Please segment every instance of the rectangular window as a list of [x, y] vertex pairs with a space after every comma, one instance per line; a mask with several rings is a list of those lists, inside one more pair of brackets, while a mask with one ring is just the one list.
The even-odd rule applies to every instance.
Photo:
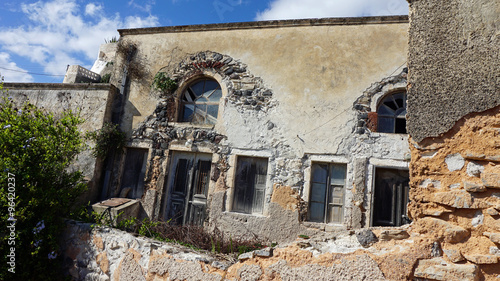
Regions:
[[407, 209], [409, 194], [409, 174], [408, 170], [404, 170], [381, 168], [376, 168], [375, 173], [375, 181], [372, 226], [400, 226], [411, 222], [407, 216]]
[[240, 156], [237, 161], [233, 205], [232, 210], [238, 212], [249, 213], [262, 213], [264, 200], [267, 175], [268, 160], [265, 158], [246, 157]]
[[337, 164], [315, 163], [312, 166], [312, 175], [310, 192], [309, 197], [309, 220], [314, 222], [337, 223], [342, 223], [343, 219], [344, 199], [345, 188], [346, 168], [346, 164]]
[[135, 199], [141, 198], [144, 192], [144, 180], [146, 169], [148, 150], [140, 148], [127, 148], [127, 152], [125, 160], [125, 164], [122, 175], [120, 197]]

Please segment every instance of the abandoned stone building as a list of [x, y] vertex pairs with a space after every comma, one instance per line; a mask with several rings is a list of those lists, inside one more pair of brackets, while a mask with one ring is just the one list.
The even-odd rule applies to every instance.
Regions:
[[[408, 22], [406, 17], [380, 17], [374, 18], [302, 20], [120, 30], [110, 82], [120, 88], [114, 114], [129, 140], [123, 154], [115, 155], [113, 163], [105, 172], [101, 198], [120, 197], [140, 200], [144, 216], [184, 224], [214, 225], [236, 236], [253, 235], [274, 241], [289, 241], [301, 233], [311, 232], [310, 228], [330, 231], [371, 226], [398, 226], [409, 222], [407, 217], [409, 148], [406, 132], [406, 63]], [[161, 89], [152, 84], [161, 75], [178, 85], [175, 90]]]
[[[87, 121], [81, 130], [99, 129], [106, 121], [118, 124], [127, 135], [126, 147], [102, 160], [83, 153], [77, 164], [84, 168], [91, 189], [86, 199], [96, 202], [114, 198], [131, 199], [119, 208], [137, 216], [177, 223], [217, 227], [233, 237], [254, 237], [282, 243], [294, 241], [299, 234], [321, 237], [275, 249], [274, 257], [252, 256], [226, 268], [200, 254], [190, 257], [150, 241], [117, 232], [101, 232], [74, 225], [70, 239], [77, 249], [69, 254], [76, 263], [72, 277], [84, 279], [88, 276], [118, 279], [126, 275], [149, 280], [256, 280], [304, 280], [316, 274], [322, 280], [495, 280], [499, 278], [500, 198], [495, 190], [500, 188], [498, 148], [500, 100], [498, 68], [498, 4], [491, 0], [410, 1], [410, 20], [405, 16], [311, 19], [148, 28], [119, 30], [120, 42], [102, 46], [92, 72], [75, 65], [69, 68], [64, 84], [6, 84], [10, 94], [20, 101], [27, 99], [52, 110], [80, 109]], [[87, 267], [80, 267], [76, 261], [92, 255]], [[110, 76], [110, 83], [95, 84], [101, 77]]]

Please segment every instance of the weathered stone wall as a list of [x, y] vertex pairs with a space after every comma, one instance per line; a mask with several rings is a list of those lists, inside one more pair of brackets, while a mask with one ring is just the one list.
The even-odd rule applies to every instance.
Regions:
[[[373, 172], [376, 167], [408, 168], [409, 152], [406, 135], [371, 132], [366, 125], [368, 113], [376, 111], [378, 100], [389, 92], [406, 87], [406, 76], [407, 28], [407, 17], [376, 17], [372, 18], [302, 20], [122, 30], [112, 81], [122, 91], [124, 98], [124, 110], [121, 125], [131, 138], [129, 147], [149, 148], [148, 166], [145, 178], [146, 191], [142, 201], [146, 215], [153, 218], [159, 218], [164, 197], [170, 162], [169, 157], [173, 151], [212, 153], [212, 171], [209, 194], [209, 225], [217, 225], [232, 234], [251, 237], [255, 235], [274, 241], [290, 241], [299, 233], [313, 233], [319, 230], [333, 231], [370, 226], [373, 179]], [[344, 219], [342, 224], [300, 223], [305, 220], [309, 198], [311, 167], [313, 162], [344, 163], [347, 167]], [[236, 160], [238, 156], [266, 157], [269, 162], [263, 215], [253, 215], [231, 212], [233, 195]], [[196, 126], [177, 122], [178, 100], [189, 81], [201, 76], [207, 76], [216, 80], [222, 87], [223, 97], [220, 101], [218, 123], [214, 126]], [[166, 96], [150, 88], [154, 75], [161, 71], [179, 83], [179, 90]], [[277, 186], [294, 191], [296, 201], [294, 208], [284, 209], [274, 194]], [[119, 195], [120, 181], [120, 169], [126, 158], [118, 156], [111, 181], [110, 196]]]
[[[84, 121], [79, 127], [80, 132], [83, 134], [88, 131], [93, 131], [102, 127], [105, 122], [110, 122], [111, 118], [113, 103], [117, 94], [117, 89], [113, 86], [109, 84], [60, 84], [4, 83], [4, 89], [8, 89], [3, 95], [10, 98], [20, 105], [25, 102], [28, 101], [40, 108], [57, 115], [65, 110], [70, 110], [74, 113], [78, 113]], [[81, 152], [73, 166], [83, 172], [85, 179], [88, 180], [89, 191], [82, 200], [89, 201], [97, 200], [101, 170], [100, 163], [91, 154], [90, 150]], [[87, 145], [93, 145], [89, 141]]]
[[500, 2], [489, 0], [416, 1], [410, 0], [410, 14], [411, 22], [409, 30], [409, 49], [408, 62], [410, 82], [408, 89], [408, 129], [414, 140], [419, 142], [426, 137], [437, 137], [451, 129], [457, 121], [467, 114], [474, 112], [480, 112], [494, 107], [500, 104], [500, 64], [499, 49], [500, 43], [499, 28]]
[[408, 100], [408, 127], [410, 135], [410, 148], [412, 152], [410, 168], [411, 187], [408, 211], [413, 220], [412, 228], [415, 234], [433, 238], [441, 249], [434, 259], [420, 260], [415, 270], [415, 277], [433, 280], [449, 280], [457, 270], [468, 271], [460, 280], [498, 280], [500, 276], [499, 253], [500, 219], [500, 174], [499, 163], [500, 115], [499, 66], [499, 20], [500, 2], [487, 0], [467, 1], [458, 0], [450, 1], [427, 0], [423, 1], [410, 1]]
[[[239, 256], [216, 254], [200, 251], [195, 251], [182, 246], [133, 235], [116, 229], [93, 227], [83, 223], [69, 222], [61, 241], [63, 254], [68, 274], [74, 280], [221, 280], [233, 281], [240, 280], [277, 280], [412, 280], [413, 271], [419, 260], [431, 258], [436, 251], [432, 240], [424, 237], [413, 237], [407, 240], [408, 234], [404, 229], [377, 229], [358, 232], [339, 232], [335, 234], [326, 234], [312, 238], [304, 237], [286, 245], [249, 252]], [[454, 267], [443, 260], [440, 265], [451, 267], [454, 273], [448, 275], [449, 280], [475, 280], [467, 277], [477, 273], [477, 267], [473, 266]]]

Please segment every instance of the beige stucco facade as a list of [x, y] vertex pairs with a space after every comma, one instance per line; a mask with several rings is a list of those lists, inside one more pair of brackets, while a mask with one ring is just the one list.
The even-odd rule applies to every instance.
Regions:
[[[251, 234], [278, 241], [288, 241], [300, 233], [313, 233], [320, 230], [343, 231], [372, 225], [372, 208], [376, 169], [385, 168], [400, 170], [408, 170], [409, 151], [406, 134], [378, 133], [369, 126], [368, 113], [375, 112], [382, 99], [396, 91], [404, 92], [406, 85], [407, 17], [375, 17], [369, 18], [299, 20], [121, 30], [111, 81], [121, 92], [122, 107], [120, 123], [130, 140], [123, 154], [116, 155], [113, 170], [106, 171], [110, 176], [104, 187], [107, 197], [131, 196], [142, 199], [145, 217], [169, 220], [168, 212], [176, 184], [177, 162], [183, 157], [210, 157], [211, 168], [206, 201], [205, 225], [221, 228], [234, 235], [243, 236]], [[344, 182], [335, 222], [310, 222], [309, 215], [313, 169], [314, 164], [345, 167]], [[181, 101], [187, 88], [202, 77], [216, 80], [222, 89], [215, 125], [194, 125], [181, 120]], [[258, 211], [235, 211], [239, 159], [251, 158], [265, 159], [266, 171]], [[139, 195], [130, 195], [124, 175], [131, 169], [130, 161], [143, 162]], [[175, 92], [164, 94], [152, 87], [154, 76], [162, 71], [179, 85]], [[273, 196], [280, 189], [291, 190], [288, 196]], [[292, 200], [291, 204], [282, 201]]]

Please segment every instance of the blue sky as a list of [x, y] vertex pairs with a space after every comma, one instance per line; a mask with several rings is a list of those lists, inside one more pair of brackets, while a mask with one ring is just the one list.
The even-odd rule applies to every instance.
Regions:
[[8, 82], [48, 82], [57, 83], [62, 82], [67, 65], [78, 64], [90, 69], [98, 54], [99, 45], [114, 36], [118, 37], [117, 29], [162, 26], [201, 24], [282, 19], [392, 15], [408, 14], [408, 5], [406, 0], [228, 0], [132, 0], [110, 1], [66, 0], [34, 1], [2, 0], [0, 7], [0, 74]]

